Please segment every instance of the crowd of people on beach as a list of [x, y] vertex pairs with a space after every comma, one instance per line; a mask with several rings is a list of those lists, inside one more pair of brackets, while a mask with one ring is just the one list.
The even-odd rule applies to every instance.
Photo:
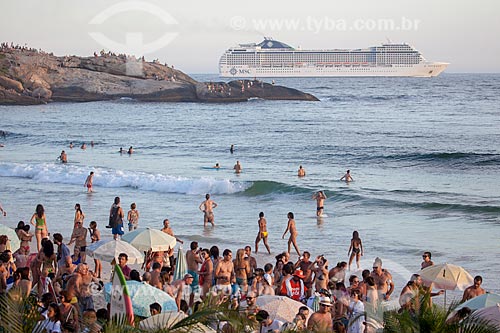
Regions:
[[[117, 262], [126, 278], [147, 283], [167, 293], [174, 299], [179, 310], [189, 314], [197, 309], [197, 303], [212, 295], [222, 295], [231, 300], [231, 307], [240, 311], [241, 315], [255, 323], [254, 328], [261, 332], [278, 331], [285, 328], [313, 332], [361, 332], [370, 331], [370, 320], [364, 315], [377, 313], [381, 303], [396, 297], [393, 279], [390, 272], [382, 266], [382, 259], [376, 258], [373, 263], [373, 270], [363, 270], [361, 274], [349, 274], [351, 265], [355, 259], [358, 270], [360, 257], [364, 255], [364, 247], [358, 232], [354, 230], [348, 252], [349, 262], [341, 261], [332, 267], [325, 255], [313, 255], [308, 251], [300, 252], [296, 242], [293, 213], [289, 211], [287, 227], [283, 236], [289, 231], [288, 251], [278, 254], [275, 262], [258, 263], [249, 244], [236, 250], [235, 255], [230, 248], [222, 250], [216, 245], [207, 244], [202, 248], [198, 242], [192, 241], [186, 254], [187, 272], [181, 279], [173, 280], [176, 262], [174, 250], [147, 253], [146, 260], [140, 271], [127, 266], [128, 253], [120, 253]], [[84, 227], [85, 216], [80, 205], [76, 203], [72, 234], [65, 240], [59, 232], [49, 237], [48, 226], [43, 205], [39, 204], [29, 223], [19, 222], [15, 231], [20, 241], [20, 248], [11, 250], [7, 248], [8, 238], [4, 235], [0, 236], [0, 295], [8, 295], [14, 299], [27, 298], [34, 290], [40, 302], [40, 326], [46, 327], [48, 332], [100, 332], [103, 324], [109, 319], [109, 308], [94, 309], [92, 285], [102, 287], [102, 263], [98, 259], [93, 259], [94, 271], [90, 271], [86, 250], [87, 245], [101, 240], [101, 234], [96, 221], [90, 221], [88, 228]], [[269, 312], [257, 305], [259, 297], [266, 295], [281, 295], [303, 304], [295, 318], [286, 323], [273, 319]], [[128, 221], [128, 232], [138, 229], [140, 215], [135, 203], [130, 204], [130, 209], [126, 215], [121, 206], [120, 198], [116, 197], [109, 213], [109, 226], [115, 240], [125, 233], [123, 224]], [[422, 293], [427, 293], [431, 296], [441, 295], [443, 291], [432, 293], [432, 287], [425, 286], [419, 274], [414, 274], [399, 295], [399, 302], [402, 309], [414, 310], [415, 300]], [[268, 234], [264, 213], [260, 211], [254, 249], [257, 254], [261, 240], [270, 255], [271, 250], [267, 240]], [[213, 208], [217, 207], [208, 193], [200, 208], [204, 213], [205, 224], [214, 222]], [[464, 292], [463, 301], [485, 293], [481, 287], [482, 278], [477, 275], [473, 285]], [[174, 234], [169, 219], [165, 219], [161, 230], [180, 241]], [[422, 269], [433, 265], [430, 251], [423, 254]], [[160, 311], [159, 304], [151, 303], [151, 314]], [[34, 235], [36, 239], [36, 251], [32, 251], [30, 244]], [[297, 254], [297, 259], [293, 260], [290, 252], [292, 244]], [[230, 323], [221, 330], [230, 332]], [[0, 205], [0, 210], [5, 216], [6, 212]], [[35, 228], [34, 234], [29, 230]]]
[[[173, 247], [167, 251], [145, 252], [145, 262], [139, 270], [128, 267], [128, 253], [120, 253], [116, 261], [126, 279], [147, 283], [171, 296], [179, 310], [187, 314], [193, 313], [205, 298], [218, 295], [230, 300], [231, 307], [253, 323], [251, 330], [261, 332], [278, 332], [282, 330], [317, 332], [344, 332], [361, 333], [375, 331], [376, 325], [370, 318], [380, 316], [380, 307], [383, 302], [398, 298], [401, 310], [416, 311], [416, 300], [425, 295], [431, 297], [441, 295], [444, 291], [432, 292], [432, 285], [425, 284], [419, 274], [413, 274], [398, 296], [391, 273], [383, 267], [381, 258], [375, 258], [371, 271], [367, 269], [360, 271], [360, 260], [364, 253], [364, 247], [358, 231], [353, 231], [346, 262], [341, 260], [333, 267], [324, 255], [299, 250], [294, 212], [287, 212], [288, 222], [282, 238], [289, 234], [287, 251], [277, 254], [274, 262], [259, 262], [253, 255], [259, 253], [259, 246], [262, 242], [268, 254], [272, 253], [268, 238], [268, 227], [264, 212], [259, 212], [254, 244], [246, 244], [234, 252], [227, 248], [221, 250], [217, 244], [205, 244], [202, 248], [198, 241], [191, 241], [185, 256], [187, 271], [183, 277], [174, 280], [175, 267], [178, 262]], [[10, 249], [7, 235], [0, 235], [0, 296], [6, 295], [16, 300], [27, 298], [34, 293], [40, 303], [40, 319], [38, 326], [49, 332], [101, 332], [103, 326], [109, 318], [109, 308], [95, 309], [94, 304], [94, 292], [103, 288], [103, 267], [100, 259], [92, 258], [94, 271], [90, 270], [87, 255], [87, 245], [101, 240], [101, 233], [95, 220], [85, 227], [85, 215], [80, 204], [76, 203], [72, 234], [65, 239], [61, 233], [50, 235], [43, 205], [38, 204], [28, 224], [20, 220], [15, 231], [20, 243], [19, 249]], [[140, 216], [136, 203], [131, 203], [127, 215], [122, 207], [120, 197], [116, 196], [109, 212], [108, 227], [114, 239], [119, 239], [126, 233], [124, 224], [128, 222], [128, 233], [138, 229]], [[286, 322], [275, 319], [258, 300], [265, 295], [280, 295], [302, 304], [295, 317]], [[218, 206], [208, 193], [198, 209], [203, 212], [204, 226], [215, 225], [214, 209]], [[476, 276], [473, 285], [465, 290], [462, 301], [484, 294], [481, 276]], [[317, 191], [311, 196], [316, 202], [316, 216], [322, 217], [326, 198], [324, 191]], [[177, 242], [184, 243], [175, 235], [168, 218], [163, 221], [161, 231], [175, 238]], [[426, 250], [422, 256], [421, 270], [433, 266], [432, 253]], [[83, 185], [92, 193], [94, 172], [90, 172]], [[153, 302], [150, 306], [151, 315], [162, 312], [161, 305]], [[349, 169], [339, 180], [349, 182], [353, 180]], [[224, 332], [232, 332], [231, 324], [227, 323], [218, 329]], [[299, 178], [307, 176], [302, 164], [296, 173]], [[238, 160], [233, 169], [238, 174], [243, 170]], [[59, 157], [66, 164], [67, 158], [64, 149]], [[30, 248], [33, 235], [36, 241], [36, 250]], [[351, 266], [355, 260], [357, 270], [351, 271]], [[5, 217], [7, 213], [0, 204], [0, 211]], [[292, 249], [297, 254], [296, 260], [292, 259]], [[234, 144], [229, 151], [234, 153]]]

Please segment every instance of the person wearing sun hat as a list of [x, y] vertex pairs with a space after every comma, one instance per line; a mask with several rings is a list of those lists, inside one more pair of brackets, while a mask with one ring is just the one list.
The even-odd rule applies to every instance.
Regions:
[[320, 304], [319, 310], [312, 314], [307, 323], [307, 328], [309, 332], [331, 332], [333, 329], [333, 324], [332, 319], [331, 308], [333, 305], [329, 296], [322, 296], [319, 300], [319, 306]]
[[289, 297], [297, 301], [301, 301], [305, 298], [305, 294], [307, 289], [304, 284], [303, 280], [305, 277], [301, 269], [296, 269], [291, 278], [287, 279], [282, 285], [281, 294]]

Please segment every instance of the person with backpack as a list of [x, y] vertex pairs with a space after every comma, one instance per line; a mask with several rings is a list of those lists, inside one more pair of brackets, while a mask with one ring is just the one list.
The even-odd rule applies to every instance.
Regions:
[[120, 198], [115, 196], [114, 203], [111, 207], [110, 211], [109, 222], [108, 228], [112, 228], [112, 232], [113, 236], [114, 239], [118, 239], [120, 236], [124, 234], [123, 225], [124, 212], [120, 205]]

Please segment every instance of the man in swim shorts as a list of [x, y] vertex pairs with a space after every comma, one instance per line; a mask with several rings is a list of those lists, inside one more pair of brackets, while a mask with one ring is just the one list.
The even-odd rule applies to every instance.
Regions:
[[87, 192], [89, 193], [93, 192], [92, 185], [93, 187], [93, 182], [94, 172], [92, 171], [86, 179], [85, 184], [83, 185], [87, 187]]
[[258, 253], [258, 245], [262, 239], [263, 241], [265, 246], [268, 251], [269, 255], [271, 253], [270, 248], [267, 242], [268, 233], [267, 228], [267, 222], [265, 218], [264, 219], [264, 214], [265, 213], [261, 212], [259, 214], [259, 218], [258, 223], [259, 229], [255, 242], [255, 253]]
[[217, 207], [216, 203], [210, 199], [210, 194], [206, 193], [206, 200], [201, 203], [199, 207], [200, 210], [204, 212], [204, 226], [206, 227], [208, 222], [209, 222], [214, 226], [215, 226], [214, 219], [213, 209]]
[[314, 194], [313, 194], [312, 198], [317, 201], [317, 209], [316, 214], [318, 217], [322, 216], [324, 208], [324, 201], [326, 198], [326, 196], [323, 191], [319, 191]]

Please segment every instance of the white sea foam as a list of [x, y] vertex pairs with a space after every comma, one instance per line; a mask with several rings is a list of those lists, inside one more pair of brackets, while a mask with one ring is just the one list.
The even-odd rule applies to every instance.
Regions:
[[111, 188], [130, 187], [142, 190], [164, 193], [174, 193], [191, 194], [195, 195], [207, 193], [222, 194], [230, 194], [240, 192], [246, 190], [251, 184], [243, 182], [235, 182], [225, 179], [217, 179], [209, 177], [195, 178], [180, 177], [161, 174], [153, 174], [142, 172], [113, 169], [84, 167], [72, 165], [68, 165], [49, 163], [30, 164], [18, 163], [0, 163], [0, 176], [5, 177], [14, 177], [29, 178], [44, 183], [56, 183], [82, 185], [91, 170], [95, 172], [94, 182], [94, 186]]

